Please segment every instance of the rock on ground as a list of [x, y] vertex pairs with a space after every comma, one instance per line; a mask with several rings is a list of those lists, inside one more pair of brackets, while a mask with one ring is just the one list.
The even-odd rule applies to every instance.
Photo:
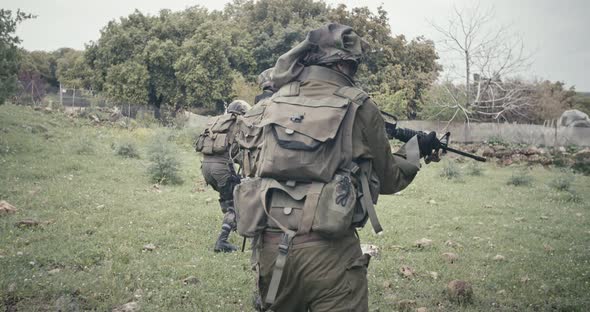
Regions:
[[18, 210], [16, 208], [9, 203], [3, 200], [1, 201], [0, 202], [0, 214], [5, 213], [14, 213]]
[[112, 312], [135, 312], [140, 311], [140, 308], [138, 303], [136, 302], [130, 302], [120, 306], [113, 309]]
[[454, 280], [449, 282], [447, 286], [447, 294], [452, 301], [463, 302], [471, 302], [473, 298], [473, 289], [470, 283], [465, 281], [459, 280]]

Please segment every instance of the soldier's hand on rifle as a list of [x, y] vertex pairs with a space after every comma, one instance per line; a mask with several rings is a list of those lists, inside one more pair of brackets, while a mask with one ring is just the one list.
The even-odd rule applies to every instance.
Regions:
[[439, 161], [440, 159], [438, 152], [441, 146], [441, 142], [437, 137], [436, 132], [432, 131], [430, 133], [422, 135], [418, 135], [418, 143], [420, 152], [420, 156], [426, 158], [427, 163], [431, 161]]

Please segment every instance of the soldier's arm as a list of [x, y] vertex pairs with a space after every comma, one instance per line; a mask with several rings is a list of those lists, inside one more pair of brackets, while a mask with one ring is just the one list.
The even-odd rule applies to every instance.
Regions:
[[380, 182], [380, 194], [391, 194], [400, 191], [409, 185], [416, 175], [420, 167], [419, 156], [419, 150], [417, 142], [415, 138], [404, 145], [398, 151], [393, 154], [385, 131], [384, 121], [377, 106], [371, 99], [367, 99], [364, 104], [359, 107], [357, 114], [357, 121], [361, 122], [363, 140], [373, 161], [373, 169], [376, 173]]

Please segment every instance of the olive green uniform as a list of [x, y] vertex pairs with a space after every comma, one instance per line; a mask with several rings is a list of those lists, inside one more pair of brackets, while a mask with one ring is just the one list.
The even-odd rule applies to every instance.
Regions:
[[[337, 239], [327, 240], [314, 233], [295, 237], [289, 250], [275, 301], [268, 309], [272, 311], [368, 311], [368, 297], [366, 271], [368, 264], [368, 256], [362, 254], [359, 241], [352, 227], [347, 234]], [[413, 179], [419, 169], [419, 153], [417, 144], [408, 144], [394, 155], [392, 153], [379, 110], [373, 101], [368, 97], [357, 110], [353, 126], [353, 160], [357, 162], [370, 161], [379, 185], [378, 192], [382, 194], [392, 194], [405, 188]], [[299, 96], [314, 99], [320, 99], [333, 96], [336, 90], [343, 86], [353, 86], [352, 82], [344, 75], [336, 71], [320, 66], [310, 66], [305, 68], [298, 78], [301, 83], [299, 89]], [[262, 299], [267, 294], [278, 251], [278, 246], [282, 233], [279, 229], [267, 228], [260, 239], [256, 253], [255, 264], [259, 271], [259, 289]], [[375, 202], [377, 194], [372, 195]]]
[[[218, 153], [207, 153], [203, 152], [203, 159], [201, 165], [201, 170], [206, 183], [219, 193], [219, 201], [221, 209], [224, 215], [222, 223], [222, 227], [220, 235], [216, 242], [214, 249], [217, 252], [221, 251], [228, 252], [238, 249], [227, 241], [231, 231], [235, 230], [236, 226], [236, 217], [233, 199], [233, 191], [236, 185], [240, 183], [240, 179], [235, 171], [232, 159], [229, 154], [233, 154], [232, 146], [236, 131], [236, 117], [233, 115], [224, 119], [230, 123], [225, 143], [227, 144], [222, 152]], [[208, 129], [204, 132], [206, 133], [211, 129]]]

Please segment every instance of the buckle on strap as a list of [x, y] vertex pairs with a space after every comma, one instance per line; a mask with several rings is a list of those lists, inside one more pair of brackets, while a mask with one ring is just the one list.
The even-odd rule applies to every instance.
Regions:
[[289, 231], [283, 234], [281, 241], [278, 246], [279, 252], [276, 259], [271, 279], [267, 293], [265, 299], [265, 304], [271, 305], [275, 302], [279, 287], [281, 278], [283, 274], [283, 270], [287, 260], [287, 255], [292, 241], [295, 236], [295, 232]]
[[279, 253], [282, 255], [287, 255], [289, 250], [292, 239], [292, 236], [290, 239], [289, 236], [287, 233], [283, 233], [281, 241], [278, 245]]

